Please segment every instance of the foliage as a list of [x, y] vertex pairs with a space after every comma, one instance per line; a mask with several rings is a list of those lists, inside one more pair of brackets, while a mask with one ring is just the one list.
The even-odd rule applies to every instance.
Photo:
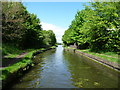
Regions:
[[22, 4], [18, 2], [13, 2], [15, 3], [11, 2], [2, 2], [2, 36], [3, 42], [12, 42], [10, 43], [16, 42], [17, 45], [20, 41], [22, 37], [22, 36], [24, 33], [23, 25], [22, 25], [24, 21], [23, 17], [25, 14], [24, 10], [26, 9], [22, 6]]
[[[47, 49], [45, 48], [41, 48], [39, 49], [30, 49], [26, 51], [30, 51], [28, 53], [24, 55], [22, 59], [18, 62], [14, 64], [7, 67], [5, 67], [1, 69], [0, 70], [2, 71], [2, 75], [0, 77], [0, 81], [2, 79], [3, 80], [7, 79], [9, 76], [10, 75], [16, 72], [21, 69], [25, 70], [24, 69], [26, 70], [25, 66], [26, 67], [28, 65], [32, 65], [33, 66], [35, 62], [33, 62], [35, 61], [30, 59], [32, 58], [34, 53], [37, 51], [43, 51]], [[57, 46], [52, 46], [48, 48], [53, 49]], [[14, 48], [13, 51], [16, 49], [18, 48]], [[11, 50], [10, 49], [10, 51], [11, 51]], [[23, 51], [23, 50], [22, 49], [22, 51]], [[12, 51], [12, 53], [13, 53], [13, 52]], [[15, 58], [15, 57], [14, 56], [14, 58]]]
[[107, 60], [111, 62], [114, 62], [120, 64], [120, 62], [118, 58], [118, 55], [115, 53], [111, 52], [103, 53], [105, 52], [100, 53], [90, 52], [92, 51], [85, 49], [87, 50], [80, 50], [81, 52], [88, 53], [88, 54], [96, 56], [103, 59]]
[[[53, 30], [49, 31], [48, 30], [49, 34], [46, 35], [42, 32], [44, 32], [41, 27], [40, 21], [35, 14], [32, 14], [28, 12], [26, 8], [25, 8], [21, 2], [17, 2], [5, 1], [7, 2], [2, 2], [2, 37], [3, 45], [7, 43], [8, 44], [12, 44], [16, 47], [23, 49], [34, 48], [40, 48], [48, 44], [50, 45], [54, 45], [56, 42], [56, 38], [53, 32], [51, 31]], [[51, 36], [48, 38], [51, 40], [45, 40], [49, 37], [47, 36]]]
[[25, 24], [24, 25], [25, 28], [26, 26], [25, 33], [23, 36], [22, 41], [20, 45], [26, 48], [32, 48], [32, 47], [36, 48], [40, 48], [42, 45], [42, 38], [43, 40], [42, 29], [40, 23], [40, 21], [37, 17], [37, 16], [33, 14], [29, 14], [29, 16], [26, 20]]
[[56, 44], [56, 40], [55, 35], [52, 30], [47, 30], [49, 31], [43, 30], [42, 32], [44, 39], [43, 40], [43, 44], [46, 46], [51, 46], [52, 44], [52, 46]]
[[72, 22], [68, 29], [69, 30], [66, 30], [62, 38], [64, 44], [68, 46], [68, 45], [76, 43], [76, 45], [81, 49], [83, 49], [88, 48], [92, 50], [90, 51], [97, 51], [95, 52], [104, 51], [109, 51], [118, 52], [119, 54], [120, 46], [120, 27], [120, 16], [119, 18], [120, 12], [119, 14], [120, 10], [118, 9], [120, 6], [120, 2], [93, 2], [95, 3], [90, 3], [90, 5], [89, 6], [85, 6], [85, 9], [77, 12], [76, 16], [75, 14], [75, 18]]
[[[28, 12], [26, 8], [25, 8], [21, 2], [14, 2], [8, 1], [6, 0], [6, 2], [2, 2], [2, 42], [3, 40], [2, 49], [1, 47], [3, 56], [6, 56], [6, 54], [8, 59], [8, 57], [13, 58], [14, 56], [14, 58], [21, 53], [25, 52], [29, 52], [26, 54], [25, 55], [23, 59], [18, 62], [10, 66], [0, 69], [1, 71], [2, 69], [2, 74], [0, 78], [0, 80], [2, 76], [2, 80], [4, 80], [8, 78], [8, 76], [14, 73], [20, 69], [27, 68], [25, 68], [28, 64], [32, 64], [33, 61], [31, 59], [34, 52], [38, 50], [45, 50], [45, 49], [41, 47], [50, 46], [52, 46], [56, 44], [56, 39], [55, 35], [52, 30], [47, 31], [43, 30], [42, 30], [41, 26], [40, 21], [35, 14], [32, 14]], [[52, 47], [50, 48], [54, 48], [56, 47]]]
[[[77, 49], [77, 51], [82, 51], [80, 52], [86, 53], [91, 55], [96, 56], [104, 60], [108, 60], [108, 61], [120, 64], [120, 60], [118, 58], [118, 54], [117, 54], [114, 52], [101, 52], [99, 53], [93, 52], [92, 53], [90, 49], [86, 49], [82, 50]], [[64, 48], [71, 49], [75, 49], [71, 47], [66, 47]]]
[[[23, 52], [23, 50], [20, 50], [18, 47], [15, 46], [14, 44], [8, 44], [6, 43], [6, 44], [2, 44], [2, 54], [4, 56], [7, 55], [12, 57], [17, 55]], [[12, 56], [11, 55], [12, 55]]]
[[17, 63], [14, 64], [8, 67], [3, 68], [2, 70], [2, 74], [0, 78], [3, 80], [7, 79], [9, 75], [14, 73], [20, 69], [20, 68], [23, 69], [29, 64], [33, 63], [32, 62], [31, 57], [32, 59], [32, 55], [34, 51], [29, 52], [27, 55], [25, 55], [23, 59]]

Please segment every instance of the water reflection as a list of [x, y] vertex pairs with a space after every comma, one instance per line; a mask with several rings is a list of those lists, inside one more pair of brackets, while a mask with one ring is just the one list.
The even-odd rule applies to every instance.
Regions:
[[90, 64], [89, 59], [88, 61], [82, 57], [81, 57], [77, 54], [71, 52], [67, 52], [63, 51], [63, 49], [61, 45], [56, 49], [50, 50], [36, 56], [34, 60], [34, 61], [39, 62], [39, 64], [33, 67], [31, 71], [30, 71], [26, 74], [17, 82], [11, 87], [14, 88], [98, 88], [96, 87], [103, 88], [108, 88], [106, 87], [112, 88], [116, 88], [118, 83], [117, 82], [118, 78], [116, 76], [109, 73], [105, 72], [107, 70], [101, 70], [100, 68], [96, 68], [94, 64]]
[[104, 70], [99, 70], [101, 69], [99, 66], [99, 69], [94, 66], [92, 66], [89, 62], [89, 60], [87, 60], [81, 56], [77, 54], [71, 52], [65, 51], [64, 50], [64, 55], [65, 59], [63, 60], [66, 60], [69, 70], [72, 75], [71, 76], [71, 80], [74, 82], [73, 85], [80, 88], [117, 88], [118, 86], [118, 76], [117, 76], [118, 74], [115, 75], [111, 74]]

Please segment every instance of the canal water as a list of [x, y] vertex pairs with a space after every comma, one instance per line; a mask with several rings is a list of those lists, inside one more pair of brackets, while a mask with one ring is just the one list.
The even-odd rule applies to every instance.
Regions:
[[34, 66], [32, 69], [16, 82], [12, 87], [13, 88], [118, 88], [118, 74], [115, 72], [106, 68], [105, 66], [105, 68], [102, 66], [98, 65], [98, 64], [86, 59], [83, 57], [73, 52], [64, 51], [64, 50], [61, 44], [55, 49], [53, 49], [40, 54], [36, 56], [34, 60], [37, 62], [39, 62], [39, 64]]

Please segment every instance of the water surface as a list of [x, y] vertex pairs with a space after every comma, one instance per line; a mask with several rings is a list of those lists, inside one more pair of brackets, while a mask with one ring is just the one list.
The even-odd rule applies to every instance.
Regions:
[[118, 75], [117, 73], [106, 68], [98, 64], [86, 59], [78, 54], [76, 54], [73, 52], [64, 51], [62, 46], [60, 44], [57, 48], [57, 49], [50, 50], [36, 56], [34, 60], [38, 62], [39, 62], [39, 64], [35, 66], [27, 73], [21, 78], [20, 78], [18, 82], [11, 87], [13, 88], [118, 88]]

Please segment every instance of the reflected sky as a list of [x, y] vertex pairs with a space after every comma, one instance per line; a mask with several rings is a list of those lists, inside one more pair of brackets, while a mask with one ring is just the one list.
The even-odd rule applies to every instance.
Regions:
[[39, 64], [35, 66], [27, 73], [20, 79], [11, 87], [14, 88], [117, 88], [118, 86], [118, 80], [117, 73], [113, 72], [115, 73], [109, 72], [109, 70], [102, 67], [104, 66], [99, 66], [98, 64], [94, 63], [93, 63], [89, 60], [88, 60], [81, 56], [72, 52], [64, 51], [62, 46], [60, 44], [57, 48], [57, 49], [50, 50], [36, 56], [37, 57], [33, 60], [39, 62]]

